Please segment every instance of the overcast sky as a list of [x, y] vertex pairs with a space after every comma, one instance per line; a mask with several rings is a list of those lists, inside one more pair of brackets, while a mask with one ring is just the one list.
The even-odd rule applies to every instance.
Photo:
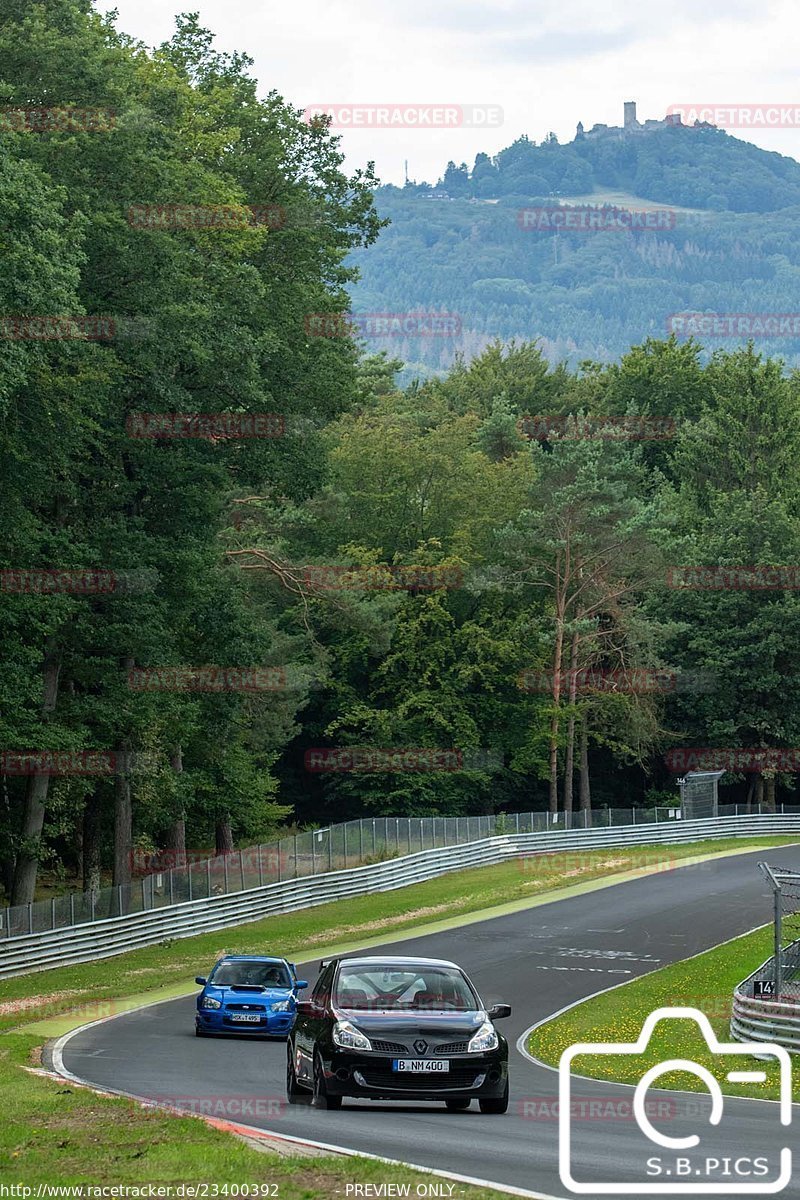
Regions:
[[[493, 105], [503, 110], [503, 123], [490, 128], [352, 130], [343, 133], [342, 146], [351, 169], [372, 158], [383, 182], [402, 183], [405, 159], [411, 179], [436, 181], [449, 159], [471, 165], [478, 150], [493, 154], [524, 133], [538, 142], [552, 129], [562, 142], [573, 139], [576, 122], [621, 124], [623, 100], [636, 99], [639, 118], [662, 117], [670, 105], [699, 103], [800, 105], [795, 34], [799, 22], [795, 0], [755, 3], [750, 0], [672, 0], [669, 4], [643, 0], [562, 0], [556, 4], [527, 0], [298, 0], [100, 0], [99, 9], [118, 8], [121, 29], [153, 46], [171, 35], [175, 11], [199, 8], [202, 22], [216, 33], [218, 49], [248, 51], [263, 92], [275, 89], [299, 109], [315, 104]], [[791, 128], [730, 132], [765, 147], [800, 159], [800, 119]]]

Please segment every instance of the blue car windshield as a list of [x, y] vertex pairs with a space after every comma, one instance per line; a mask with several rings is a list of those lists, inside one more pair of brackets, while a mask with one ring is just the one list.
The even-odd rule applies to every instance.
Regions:
[[260, 986], [268, 988], [291, 988], [293, 982], [286, 966], [280, 963], [248, 962], [237, 962], [224, 962], [215, 968], [208, 982], [216, 986]]

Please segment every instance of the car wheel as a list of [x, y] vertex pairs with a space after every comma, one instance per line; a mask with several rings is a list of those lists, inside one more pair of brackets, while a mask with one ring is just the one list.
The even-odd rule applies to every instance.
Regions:
[[287, 1045], [286, 1089], [288, 1104], [294, 1104], [299, 1103], [303, 1095], [303, 1090], [300, 1086], [297, 1080], [294, 1061], [294, 1054], [290, 1041]]
[[446, 1099], [446, 1106], [449, 1111], [463, 1111], [469, 1108], [470, 1100], [464, 1098]]
[[509, 1105], [509, 1088], [507, 1080], [504, 1092], [499, 1098], [488, 1098], [479, 1100], [480, 1111], [485, 1114], [502, 1114], [506, 1113]]
[[313, 1076], [313, 1103], [315, 1107], [332, 1110], [341, 1108], [342, 1100], [341, 1096], [332, 1096], [328, 1094], [325, 1081], [323, 1065], [321, 1058], [318, 1053], [314, 1055]]

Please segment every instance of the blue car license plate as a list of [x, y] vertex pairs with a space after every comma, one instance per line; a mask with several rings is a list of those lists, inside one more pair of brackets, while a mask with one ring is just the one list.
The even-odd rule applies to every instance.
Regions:
[[449, 1060], [440, 1059], [430, 1060], [420, 1059], [416, 1060], [404, 1059], [393, 1059], [391, 1068], [396, 1072], [425, 1073], [447, 1073], [451, 1069]]
[[246, 1023], [258, 1023], [262, 1020], [259, 1014], [230, 1014], [230, 1019], [235, 1022]]

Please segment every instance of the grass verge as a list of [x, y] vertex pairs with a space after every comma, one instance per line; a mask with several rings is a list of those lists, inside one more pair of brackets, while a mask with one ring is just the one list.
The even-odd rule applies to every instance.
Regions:
[[[280, 1200], [317, 1200], [345, 1193], [347, 1183], [409, 1183], [412, 1194], [431, 1177], [361, 1158], [289, 1156], [260, 1152], [193, 1117], [176, 1117], [120, 1099], [109, 1099], [21, 1068], [38, 1065], [42, 1039], [107, 1013], [109, 1000], [117, 1010], [188, 990], [195, 972], [207, 969], [221, 952], [273, 952], [301, 961], [328, 952], [390, 940], [413, 928], [416, 934], [507, 911], [687, 862], [702, 856], [714, 856], [797, 841], [789, 837], [707, 842], [684, 846], [566, 852], [449, 874], [409, 888], [337, 902], [217, 932], [130, 952], [111, 959], [51, 970], [0, 982], [0, 1079], [4, 1100], [4, 1120], [0, 1125], [0, 1177], [19, 1183], [170, 1184], [202, 1180], [216, 1185], [275, 1184]], [[452, 1195], [480, 1200], [498, 1193], [454, 1182]]]
[[[528, 1040], [528, 1050], [541, 1061], [556, 1067], [564, 1050], [580, 1042], [635, 1041], [647, 1016], [661, 1006], [690, 1006], [707, 1015], [719, 1040], [730, 1041], [729, 1026], [733, 988], [772, 954], [772, 926], [766, 926], [691, 959], [671, 965], [585, 1001], [532, 1032]], [[694, 1021], [659, 1022], [644, 1055], [628, 1057], [585, 1055], [574, 1058], [573, 1072], [603, 1080], [635, 1084], [647, 1069], [672, 1058], [687, 1058], [709, 1069], [726, 1094], [775, 1100], [779, 1095], [778, 1067], [743, 1055], [722, 1059], [711, 1055]], [[687, 1072], [668, 1072], [655, 1086], [690, 1091], [707, 1091], [704, 1082]], [[729, 1070], [765, 1070], [767, 1080], [758, 1084], [735, 1084], [726, 1079]], [[800, 1082], [794, 1077], [794, 1100], [800, 1100]]]

